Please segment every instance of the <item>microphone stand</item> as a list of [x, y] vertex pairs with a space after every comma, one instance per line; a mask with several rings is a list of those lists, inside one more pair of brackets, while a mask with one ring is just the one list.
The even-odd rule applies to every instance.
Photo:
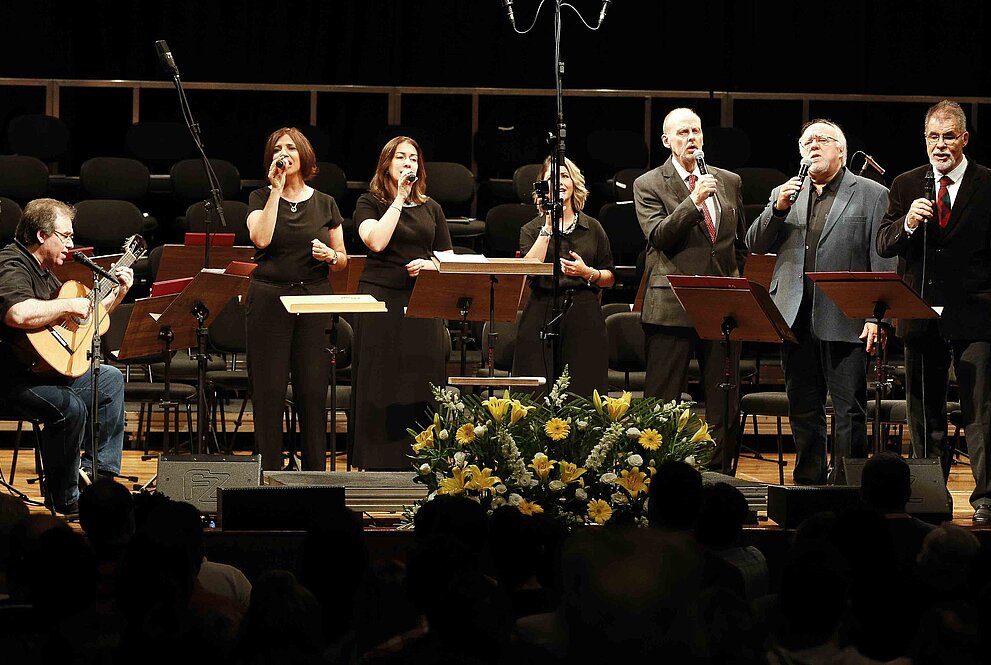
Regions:
[[[178, 94], [181, 113], [203, 163], [211, 191], [211, 198], [207, 200], [208, 204], [212, 201], [214, 212], [219, 220], [222, 227], [227, 228], [226, 218], [224, 213], [222, 193], [219, 180], [214, 169], [207, 156], [201, 139], [200, 126], [194, 119], [181, 80], [178, 67], [171, 68], [173, 82]], [[206, 230], [204, 246], [204, 259], [203, 268], [210, 268], [211, 230], [211, 212], [207, 204], [205, 220], [205, 226]]]
[[[562, 7], [569, 7], [577, 13], [581, 21], [588, 29], [595, 31], [602, 27], [611, 0], [604, 0], [596, 27], [591, 26], [574, 6], [561, 0], [554, 0], [554, 39], [556, 120], [555, 131], [550, 133], [547, 141], [553, 145], [551, 174], [552, 200], [551, 218], [552, 222], [552, 318], [545, 328], [549, 326], [550, 330], [541, 332], [545, 337], [550, 339], [552, 347], [552, 375], [547, 377], [550, 384], [556, 383], [563, 370], [560, 324], [564, 313], [560, 296], [561, 264], [560, 266], [562, 226], [564, 211], [560, 190], [560, 174], [565, 165], [565, 141], [567, 134], [563, 111], [562, 79], [565, 66], [561, 59], [561, 38], [562, 30], [561, 13]], [[532, 30], [543, 6], [543, 2], [539, 5], [531, 27], [521, 31], [516, 28], [512, 7], [512, 0], [503, 0], [514, 31], [518, 34], [527, 34]]]

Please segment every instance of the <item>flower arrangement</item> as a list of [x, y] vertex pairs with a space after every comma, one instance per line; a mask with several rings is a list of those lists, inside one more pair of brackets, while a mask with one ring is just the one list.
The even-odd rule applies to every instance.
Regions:
[[[632, 400], [629, 391], [618, 397], [602, 397], [596, 392], [589, 399], [566, 392], [569, 379], [567, 367], [548, 395], [538, 402], [528, 395], [481, 398], [433, 386], [433, 394], [439, 406], [427, 428], [410, 431], [417, 482], [428, 486], [428, 501], [441, 494], [461, 495], [479, 501], [488, 511], [509, 503], [525, 514], [546, 513], [571, 527], [587, 524], [646, 524], [646, 504], [649, 482], [658, 464], [674, 459], [701, 466], [711, 455], [713, 444], [706, 422], [690, 412], [691, 403], [662, 402], [655, 399]], [[406, 511], [410, 521], [418, 506]]]

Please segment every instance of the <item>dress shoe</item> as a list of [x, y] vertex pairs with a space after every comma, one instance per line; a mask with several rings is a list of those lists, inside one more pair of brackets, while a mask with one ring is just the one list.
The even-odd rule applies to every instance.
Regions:
[[987, 505], [979, 505], [977, 508], [973, 516], [973, 523], [980, 525], [991, 525], [991, 506]]
[[73, 502], [70, 504], [65, 505], [56, 503], [53, 508], [51, 501], [47, 499], [45, 501], [45, 507], [51, 510], [53, 509], [55, 513], [64, 517], [68, 520], [78, 519], [79, 513], [78, 502]]

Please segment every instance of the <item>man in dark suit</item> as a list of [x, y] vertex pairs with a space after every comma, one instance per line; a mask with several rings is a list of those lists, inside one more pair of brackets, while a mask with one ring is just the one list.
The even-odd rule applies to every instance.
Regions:
[[[814, 120], [804, 126], [798, 147], [803, 158], [810, 159], [809, 188], [797, 176], [772, 191], [768, 205], [747, 232], [747, 244], [754, 253], [777, 253], [769, 294], [798, 339], [797, 343], [783, 342], [782, 357], [791, 426], [798, 452], [793, 476], [797, 484], [819, 484], [836, 479], [840, 459], [845, 456], [865, 457], [867, 453], [866, 418], [867, 388], [866, 374], [869, 357], [878, 341], [877, 325], [847, 318], [803, 273], [817, 271], [882, 271], [895, 269], [895, 261], [884, 261], [875, 250], [873, 241], [887, 207], [887, 190], [878, 183], [855, 175], [845, 167], [847, 152], [845, 135], [837, 124], [828, 120]], [[832, 471], [827, 473], [825, 404], [828, 391], [833, 401], [835, 428]]]
[[740, 178], [735, 173], [708, 166], [708, 174], [700, 174], [694, 155], [704, 147], [700, 116], [690, 109], [678, 107], [664, 118], [661, 143], [673, 153], [664, 164], [639, 177], [634, 184], [634, 197], [638, 217], [647, 241], [646, 274], [647, 285], [641, 321], [646, 335], [646, 396], [676, 401], [687, 387], [690, 354], [694, 351], [699, 364], [705, 399], [706, 417], [717, 446], [709, 466], [725, 473], [731, 473], [739, 424], [739, 343], [730, 343], [731, 390], [724, 390], [726, 351], [720, 342], [700, 340], [686, 312], [674, 294], [667, 275], [703, 275], [736, 277], [742, 274], [746, 253], [744, 235], [746, 230]]
[[[924, 121], [929, 164], [899, 175], [893, 182], [888, 211], [877, 236], [877, 249], [883, 256], [900, 257], [899, 268], [905, 279], [927, 302], [942, 313], [940, 320], [899, 320], [898, 333], [905, 345], [907, 410], [914, 455], [938, 457], [948, 475], [950, 449], [947, 444], [946, 402], [951, 358], [959, 385], [962, 416], [976, 486], [971, 497], [975, 523], [991, 523], [991, 480], [986, 452], [991, 421], [991, 318], [991, 170], [968, 160], [963, 151], [969, 140], [965, 114], [957, 103], [943, 100], [930, 108]], [[925, 196], [927, 175], [933, 177], [934, 203]]]

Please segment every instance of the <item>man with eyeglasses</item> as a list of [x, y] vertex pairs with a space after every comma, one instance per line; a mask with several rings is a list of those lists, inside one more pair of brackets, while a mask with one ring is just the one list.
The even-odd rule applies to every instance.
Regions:
[[[804, 275], [809, 272], [836, 271], [894, 271], [895, 261], [880, 258], [873, 243], [888, 203], [887, 189], [846, 169], [847, 147], [844, 133], [834, 121], [819, 119], [804, 125], [799, 143], [800, 156], [811, 161], [808, 187], [797, 175], [772, 191], [768, 205], [747, 232], [747, 244], [754, 253], [772, 253], [777, 255], [769, 293], [797, 339], [797, 343], [784, 342], [781, 348], [790, 423], [798, 453], [793, 473], [796, 484], [817, 484], [841, 482], [840, 461], [843, 457], [866, 457], [867, 368], [870, 354], [882, 344], [876, 324], [850, 319]], [[826, 464], [826, 394], [832, 397], [835, 428], [832, 468]]]
[[677, 401], [687, 388], [690, 357], [693, 353], [698, 361], [705, 398], [706, 416], [716, 444], [708, 468], [732, 474], [739, 423], [739, 342], [730, 342], [729, 357], [732, 389], [723, 389], [727, 352], [719, 341], [700, 340], [688, 315], [671, 288], [667, 275], [706, 275], [732, 277], [741, 276], [747, 252], [744, 242], [746, 222], [743, 212], [741, 180], [737, 174], [710, 166], [702, 174], [696, 159], [704, 144], [700, 117], [690, 108], [675, 108], [665, 117], [662, 127], [662, 144], [672, 152], [667, 162], [635, 179], [634, 196], [637, 215], [647, 242], [646, 271], [647, 284], [642, 313], [646, 359], [645, 396]]
[[[64, 263], [73, 247], [72, 221], [76, 212], [72, 206], [52, 199], [38, 199], [27, 204], [15, 232], [15, 240], [0, 251], [0, 399], [17, 414], [43, 421], [41, 451], [48, 491], [46, 499], [58, 513], [71, 517], [78, 513], [80, 451], [86, 443], [92, 381], [90, 371], [75, 379], [40, 370], [21, 332], [62, 322], [69, 317], [88, 317], [92, 308], [87, 298], [54, 298], [62, 285], [50, 270]], [[117, 368], [105, 364], [101, 369], [98, 389], [101, 426], [96, 465], [88, 457], [89, 447], [85, 446], [84, 467], [96, 468], [97, 475], [117, 475], [120, 471], [124, 431], [123, 377]], [[102, 302], [108, 312], [118, 305], [134, 281], [131, 268], [114, 267], [113, 273], [120, 283]]]
[[893, 180], [888, 211], [877, 236], [877, 250], [884, 256], [900, 257], [899, 268], [905, 280], [942, 316], [937, 320], [899, 320], [897, 331], [905, 345], [907, 412], [913, 453], [917, 457], [939, 458], [948, 477], [951, 448], [947, 439], [947, 387], [951, 361], [958, 381], [961, 413], [975, 486], [970, 498], [976, 524], [991, 524], [991, 472], [987, 457], [991, 409], [991, 227], [991, 171], [963, 155], [969, 139], [964, 111], [956, 102], [944, 100], [930, 107], [925, 117], [925, 142], [929, 164], [901, 174]]

